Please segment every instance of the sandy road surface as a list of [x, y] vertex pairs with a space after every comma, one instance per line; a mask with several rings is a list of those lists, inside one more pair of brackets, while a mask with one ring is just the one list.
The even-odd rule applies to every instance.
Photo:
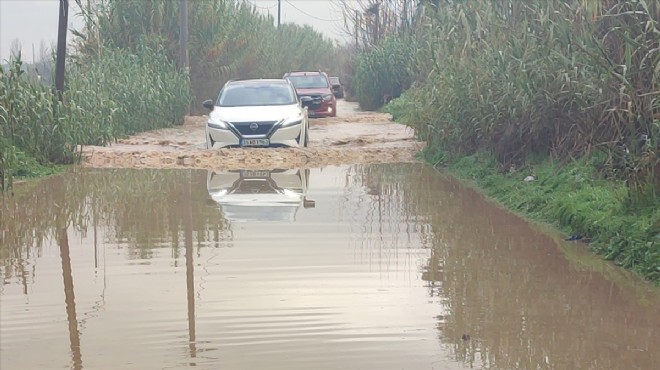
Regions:
[[358, 111], [357, 104], [339, 100], [337, 118], [310, 119], [310, 142], [308, 148], [246, 148], [205, 150], [204, 126], [208, 116], [195, 116], [187, 117], [183, 126], [142, 133], [120, 141], [108, 147], [90, 146], [85, 147], [83, 153], [83, 166], [101, 168], [107, 167], [138, 168], [173, 168], [228, 169], [261, 169], [308, 168], [332, 165], [398, 162], [414, 161], [414, 155], [422, 148], [423, 144], [415, 140], [412, 130], [392, 122], [388, 114]]

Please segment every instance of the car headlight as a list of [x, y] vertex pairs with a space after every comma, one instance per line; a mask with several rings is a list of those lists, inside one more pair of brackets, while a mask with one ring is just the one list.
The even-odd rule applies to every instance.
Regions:
[[322, 96], [323, 100], [326, 101], [331, 101], [333, 96], [332, 94], [326, 94]]
[[211, 128], [227, 130], [229, 129], [229, 127], [228, 123], [225, 122], [220, 120], [214, 119], [210, 119], [207, 124]]
[[298, 115], [298, 116], [291, 118], [282, 120], [280, 126], [281, 127], [288, 127], [297, 125], [302, 124], [303, 119], [301, 115]]

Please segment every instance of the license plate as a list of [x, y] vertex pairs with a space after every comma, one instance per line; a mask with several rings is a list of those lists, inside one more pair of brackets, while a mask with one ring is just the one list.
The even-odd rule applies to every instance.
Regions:
[[316, 116], [316, 112], [314, 111], [309, 111], [308, 114], [309, 117], [314, 117]]
[[243, 139], [241, 142], [241, 146], [268, 146], [271, 144], [270, 143], [269, 139]]
[[268, 171], [254, 171], [246, 170], [242, 172], [242, 177], [247, 178], [266, 178], [270, 177], [270, 172]]

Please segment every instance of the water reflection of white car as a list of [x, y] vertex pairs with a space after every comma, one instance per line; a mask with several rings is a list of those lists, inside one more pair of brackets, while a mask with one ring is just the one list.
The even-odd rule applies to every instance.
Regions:
[[309, 170], [297, 170], [251, 171], [231, 171], [221, 172], [209, 171], [207, 179], [207, 189], [214, 206], [219, 205], [225, 217], [231, 221], [294, 221], [298, 210], [302, 206], [307, 209], [315, 206], [314, 201], [308, 200], [306, 196], [309, 179]]

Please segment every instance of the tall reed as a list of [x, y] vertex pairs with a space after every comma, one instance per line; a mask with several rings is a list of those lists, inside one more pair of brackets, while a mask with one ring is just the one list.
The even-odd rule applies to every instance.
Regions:
[[[466, 155], [481, 150], [491, 150], [505, 167], [518, 165], [530, 154], [547, 154], [565, 160], [596, 152], [604, 154], [603, 166], [611, 176], [626, 179], [631, 187], [653, 193], [660, 181], [660, 19], [660, 6], [657, 1], [635, 0], [610, 0], [597, 2], [576, 0], [496, 1], [475, 0], [471, 1], [423, 1], [421, 16], [412, 36], [402, 36], [397, 52], [403, 52], [415, 39], [418, 44], [414, 57], [405, 68], [399, 68], [397, 74], [412, 68], [417, 87], [407, 92], [405, 98], [390, 106], [393, 113], [416, 129], [420, 136], [449, 154]], [[356, 79], [371, 81], [387, 78], [391, 71], [383, 67], [358, 69]], [[386, 65], [380, 53], [390, 44], [386, 41], [378, 43], [357, 60], [358, 65], [369, 58]], [[372, 91], [364, 91], [360, 95], [373, 95]]]
[[132, 133], [181, 123], [191, 101], [188, 77], [176, 69], [159, 50], [147, 46], [148, 40], [142, 40], [134, 53], [129, 51], [105, 46], [96, 57], [70, 63], [67, 72], [67, 88], [60, 102], [51, 84], [34, 78], [26, 74], [20, 57], [12, 61], [9, 71], [0, 71], [0, 161], [0, 174], [3, 190], [11, 185], [11, 179], [25, 164], [19, 158], [32, 157], [42, 164], [55, 163], [59, 164], [72, 163], [80, 153], [81, 146], [90, 144], [101, 145]]
[[[308, 70], [329, 69], [333, 67], [334, 44], [311, 27], [284, 23], [279, 30], [275, 27], [273, 18], [262, 14], [247, 2], [232, 0], [189, 1], [189, 43], [190, 77], [192, 85], [192, 92], [198, 103], [217, 94], [222, 85], [229, 79], [273, 77], [281, 77], [285, 71], [300, 69]], [[179, 50], [179, 3], [166, 0], [157, 0], [146, 2], [139, 0], [107, 0], [86, 12], [87, 24], [79, 39], [78, 46], [81, 56], [94, 56], [101, 45], [112, 45], [134, 51], [141, 37], [158, 38], [168, 60], [178, 60]]]

